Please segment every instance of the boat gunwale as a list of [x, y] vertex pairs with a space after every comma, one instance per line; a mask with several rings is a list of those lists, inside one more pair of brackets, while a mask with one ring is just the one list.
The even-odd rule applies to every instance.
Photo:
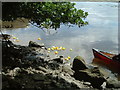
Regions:
[[[93, 48], [92, 51], [93, 49], [93, 53], [94, 55], [94, 51], [100, 54], [101, 55], [102, 55], [107, 58], [110, 59], [110, 60], [120, 64], [120, 62], [116, 60], [114, 60], [108, 56], [100, 52], [101, 50], [100, 50]], [[104, 52], [106, 53], [107, 53], [109, 52]], [[103, 52], [105, 51], [102, 51]], [[111, 54], [111, 53], [110, 52], [110, 54]], [[116, 55], [116, 54], [115, 53], [115, 55]], [[95, 58], [95, 55], [94, 56]]]
[[[113, 61], [116, 61], [114, 60], [110, 57], [102, 53], [103, 52], [105, 51], [100, 52], [100, 50], [93, 48], [92, 51], [93, 49], [93, 54], [94, 52], [95, 51], [103, 56], [104, 56], [109, 59]], [[107, 53], [109, 52], [104, 52]], [[94, 56], [95, 56], [96, 55], [94, 55]], [[118, 61], [117, 60], [117, 62], [118, 62]]]

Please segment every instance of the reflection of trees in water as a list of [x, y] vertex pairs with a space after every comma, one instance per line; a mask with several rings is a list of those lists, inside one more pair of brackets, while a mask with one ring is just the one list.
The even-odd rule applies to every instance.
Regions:
[[32, 24], [30, 25], [32, 25], [39, 28], [47, 35], [53, 35], [57, 33], [58, 31], [53, 28], [50, 27], [50, 26], [47, 28], [42, 28], [35, 24], [30, 22], [28, 22]]
[[2, 20], [5, 21], [9, 21], [7, 20], [11, 21], [12, 19], [12, 21], [18, 18], [19, 16], [19, 18], [23, 17], [29, 19], [29, 22], [33, 23], [32, 24], [36, 23], [39, 28], [45, 28], [50, 29], [48, 28], [53, 28], [55, 29], [60, 28], [60, 24], [64, 24], [69, 25], [69, 23], [72, 24], [78, 25], [80, 27], [84, 25], [88, 24], [88, 22], [84, 20], [87, 17], [88, 13], [83, 11], [84, 10], [77, 10], [74, 6], [75, 4], [74, 3], [66, 2], [33, 2], [35, 3], [31, 2], [3, 2], [2, 5], [2, 12], [3, 10], [2, 17], [3, 15]]
[[41, 30], [47, 35], [53, 35], [57, 33], [58, 31], [54, 29], [49, 29], [51, 28], [47, 29], [45, 28]]

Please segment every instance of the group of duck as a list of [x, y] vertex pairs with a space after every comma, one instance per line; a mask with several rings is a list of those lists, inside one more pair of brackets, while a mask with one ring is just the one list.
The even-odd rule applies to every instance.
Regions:
[[[61, 46], [59, 47], [53, 46], [49, 48], [47, 48], [49, 54], [51, 51], [54, 51], [54, 54], [58, 54], [60, 50], [61, 51], [67, 50], [66, 49], [66, 48]], [[69, 56], [65, 57], [67, 58], [63, 58], [66, 60], [70, 60], [72, 58]], [[72, 51], [72, 48], [70, 48], [70, 51]]]
[[[49, 54], [52, 50], [53, 51], [55, 52], [53, 53], [57, 55], [59, 52], [57, 51], [61, 51], [64, 50], [62, 51], [66, 50], [66, 48], [61, 46], [59, 47], [53, 46], [49, 48], [47, 48]], [[13, 41], [18, 42], [20, 42], [20, 40], [16, 37], [12, 35], [4, 34], [1, 35], [2, 39], [9, 40], [9, 39], [13, 39]], [[66, 60], [70, 60], [72, 58], [69, 56], [65, 57], [67, 58], [63, 58]], [[39, 36], [38, 40], [42, 40]], [[70, 51], [72, 51], [72, 48], [70, 48]]]
[[[20, 41], [17, 37], [13, 36], [12, 37], [13, 41], [17, 42], [21, 42]], [[38, 40], [41, 40], [41, 38], [38, 38]]]

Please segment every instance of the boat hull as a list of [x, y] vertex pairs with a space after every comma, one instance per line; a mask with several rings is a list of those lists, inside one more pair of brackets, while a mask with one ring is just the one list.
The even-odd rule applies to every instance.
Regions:
[[101, 51], [103, 52], [101, 52], [95, 49], [93, 49], [93, 53], [95, 58], [93, 59], [93, 63], [102, 64], [104, 66], [105, 66], [113, 71], [118, 72], [120, 72], [120, 62], [112, 59], [113, 56], [115, 56], [115, 54], [111, 54], [106, 52]]

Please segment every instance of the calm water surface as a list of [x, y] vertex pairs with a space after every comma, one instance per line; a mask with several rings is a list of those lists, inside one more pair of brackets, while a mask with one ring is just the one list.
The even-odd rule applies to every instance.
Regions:
[[[106, 2], [76, 2], [76, 6], [74, 6], [78, 9], [81, 9], [89, 13], [88, 17], [86, 19], [89, 23], [89, 25], [79, 28], [76, 26], [72, 27], [68, 27], [63, 25], [61, 25], [61, 28], [56, 31], [54, 30], [50, 30], [50, 32], [46, 30], [44, 30], [44, 31], [38, 28], [31, 25], [30, 26], [26, 28], [22, 28], [9, 30], [3, 30], [4, 33], [8, 33], [8, 34], [16, 36], [18, 39], [19, 37], [20, 42], [15, 42], [13, 43], [24, 45], [28, 45], [28, 42], [31, 40], [40, 43], [44, 43], [47, 47], [56, 46], [62, 46], [66, 47], [66, 50], [64, 51], [59, 52], [59, 55], [70, 56], [73, 58], [78, 55], [82, 56], [86, 61], [87, 63], [91, 63], [93, 58], [92, 49], [93, 48], [97, 48], [102, 50], [107, 51], [114, 53], [118, 53], [118, 3]], [[39, 37], [43, 39], [41, 40], [37, 40]], [[70, 48], [74, 49], [72, 50], [74, 51], [69, 51]], [[11, 40], [13, 40], [12, 38]]]

